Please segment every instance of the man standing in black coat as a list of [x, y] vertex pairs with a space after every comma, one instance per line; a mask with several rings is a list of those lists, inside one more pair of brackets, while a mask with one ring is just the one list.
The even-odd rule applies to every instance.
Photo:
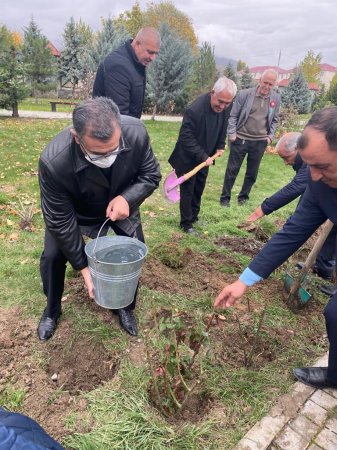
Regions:
[[140, 118], [142, 113], [143, 108], [146, 84], [146, 68], [156, 57], [160, 48], [160, 34], [155, 28], [147, 27], [140, 30], [135, 38], [128, 41], [120, 47], [109, 54], [98, 67], [93, 88], [93, 97], [104, 96], [112, 99], [117, 105], [121, 114]]
[[168, 161], [175, 170], [178, 177], [186, 173], [202, 162], [206, 162], [206, 166], [195, 175], [180, 185], [180, 226], [186, 233], [196, 233], [192, 223], [197, 222], [201, 204], [201, 199], [208, 173], [208, 166], [214, 162], [211, 158], [217, 151], [223, 154], [224, 150], [227, 126], [231, 103], [237, 92], [237, 87], [233, 81], [225, 77], [221, 77], [215, 84], [211, 92], [200, 95], [185, 112], [177, 143]]
[[[310, 178], [304, 194], [295, 212], [288, 220], [282, 229], [273, 236], [235, 282], [224, 287], [215, 300], [214, 307], [228, 308], [234, 305], [244, 294], [248, 287], [267, 277], [293, 254], [314, 232], [321, 225], [329, 218], [337, 226], [337, 107], [329, 107], [315, 113], [307, 124], [298, 143], [298, 149], [302, 159], [310, 169]], [[324, 310], [328, 340], [330, 345], [328, 367], [306, 367], [294, 369], [294, 376], [303, 383], [316, 388], [337, 388], [337, 292], [330, 299]]]
[[[117, 107], [110, 98], [98, 97], [79, 104], [73, 111], [73, 126], [63, 130], [49, 143], [42, 153], [39, 162], [39, 179], [41, 194], [41, 205], [46, 227], [44, 248], [40, 266], [44, 292], [47, 298], [47, 304], [38, 326], [38, 335], [41, 340], [48, 340], [56, 330], [58, 320], [61, 314], [61, 299], [63, 294], [66, 263], [69, 261], [73, 268], [81, 272], [90, 297], [94, 299], [94, 288], [88, 265], [83, 235], [95, 238], [106, 218], [110, 218], [109, 224], [117, 235], [135, 237], [144, 242], [139, 210], [139, 206], [158, 186], [161, 178], [159, 165], [154, 156], [146, 129], [140, 120], [120, 115]], [[131, 335], [137, 335], [137, 326], [133, 312], [136, 301], [136, 294], [133, 302], [125, 308], [117, 310], [121, 326]]]

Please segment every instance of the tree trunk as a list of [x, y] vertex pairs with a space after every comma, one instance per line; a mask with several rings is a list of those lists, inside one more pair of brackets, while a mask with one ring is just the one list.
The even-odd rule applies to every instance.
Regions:
[[12, 105], [12, 117], [17, 118], [19, 117], [18, 106], [18, 102], [14, 102]]
[[157, 109], [157, 105], [155, 104], [153, 108], [152, 117], [151, 115], [151, 120], [155, 120], [156, 111]]

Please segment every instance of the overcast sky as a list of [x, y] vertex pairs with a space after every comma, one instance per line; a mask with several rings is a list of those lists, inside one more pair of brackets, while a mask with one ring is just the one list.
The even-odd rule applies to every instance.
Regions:
[[[322, 62], [337, 66], [337, 0], [180, 0], [172, 1], [177, 8], [187, 14], [191, 19], [199, 42], [208, 41], [214, 45], [216, 55], [245, 61], [250, 67], [260, 65], [276, 65], [281, 51], [280, 67], [288, 69], [299, 63], [310, 49], [322, 55]], [[12, 30], [21, 31], [23, 27], [28, 25], [30, 18], [34, 17], [42, 32], [58, 48], [62, 48], [62, 35], [65, 25], [72, 15], [77, 22], [81, 18], [95, 30], [100, 29], [100, 17], [115, 16], [131, 7], [136, 2], [132, 0], [121, 0], [117, 2], [110, 0], [56, 0], [52, 2], [47, 0], [1, 0], [0, 22]], [[139, 0], [140, 5], [143, 10], [149, 1]]]

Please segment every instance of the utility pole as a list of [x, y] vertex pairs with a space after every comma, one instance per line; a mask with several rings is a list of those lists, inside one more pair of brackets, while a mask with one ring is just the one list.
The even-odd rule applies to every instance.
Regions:
[[278, 90], [279, 79], [279, 70], [280, 66], [281, 54], [281, 49], [280, 49], [278, 58], [277, 69], [277, 81], [276, 86], [278, 92], [279, 88]]

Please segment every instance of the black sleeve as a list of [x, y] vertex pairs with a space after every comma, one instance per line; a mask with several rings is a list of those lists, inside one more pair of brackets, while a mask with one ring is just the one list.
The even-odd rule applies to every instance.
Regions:
[[87, 266], [87, 258], [84, 250], [85, 244], [79, 227], [74, 209], [72, 200], [70, 196], [63, 187], [58, 178], [49, 167], [40, 158], [39, 165], [39, 179], [41, 195], [41, 206], [46, 227], [56, 240], [62, 252], [75, 270], [81, 270]]
[[283, 263], [297, 250], [301, 247], [314, 232], [327, 218], [315, 201], [309, 187], [307, 187], [302, 199], [295, 212], [287, 221], [283, 228], [272, 237], [253, 260], [252, 260], [248, 267], [255, 273], [263, 278], [267, 278], [271, 273]]
[[111, 69], [105, 69], [105, 96], [112, 99], [117, 105], [119, 109], [121, 114], [125, 115], [129, 115], [130, 105], [130, 100], [132, 89], [132, 85], [131, 78], [128, 73], [125, 67], [121, 65], [117, 64]]
[[309, 170], [307, 166], [303, 165], [298, 171], [294, 178], [285, 186], [270, 197], [264, 200], [261, 206], [262, 211], [266, 215], [270, 214], [286, 205], [304, 193], [305, 190], [308, 183]]
[[195, 158], [195, 160], [199, 163], [206, 161], [209, 156], [206, 151], [202, 148], [198, 142], [197, 137], [199, 130], [200, 118], [192, 109], [188, 109], [185, 113], [179, 135], [179, 141], [183, 146], [185, 151]]
[[98, 68], [95, 79], [93, 89], [92, 98], [96, 97], [105, 96], [104, 74], [104, 70], [103, 63], [101, 63]]

